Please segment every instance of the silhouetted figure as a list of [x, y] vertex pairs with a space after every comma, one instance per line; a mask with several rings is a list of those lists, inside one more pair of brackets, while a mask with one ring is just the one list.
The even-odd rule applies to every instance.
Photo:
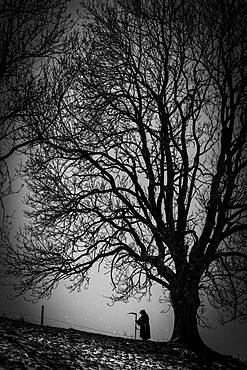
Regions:
[[137, 321], [136, 319], [136, 324], [140, 326], [140, 336], [143, 340], [147, 340], [150, 339], [150, 332], [149, 317], [145, 310], [141, 310], [140, 313], [141, 316], [140, 317]]

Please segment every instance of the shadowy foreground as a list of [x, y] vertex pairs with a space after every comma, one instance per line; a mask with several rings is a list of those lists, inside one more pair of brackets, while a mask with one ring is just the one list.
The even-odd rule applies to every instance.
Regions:
[[220, 361], [215, 361], [201, 357], [185, 348], [170, 342], [160, 343], [150, 341], [145, 343], [138, 340], [113, 337], [70, 329], [56, 328], [32, 324], [4, 318], [0, 318], [0, 370], [7, 369], [26, 369], [30, 370], [35, 369], [57, 369], [61, 370], [72, 369], [98, 370], [109, 369], [149, 370], [178, 369], [247, 369], [247, 366], [232, 357], [225, 357]]

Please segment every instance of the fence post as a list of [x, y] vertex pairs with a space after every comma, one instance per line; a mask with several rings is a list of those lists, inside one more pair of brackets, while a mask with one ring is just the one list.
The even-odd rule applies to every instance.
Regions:
[[43, 326], [44, 322], [44, 305], [42, 305], [41, 310], [41, 326]]

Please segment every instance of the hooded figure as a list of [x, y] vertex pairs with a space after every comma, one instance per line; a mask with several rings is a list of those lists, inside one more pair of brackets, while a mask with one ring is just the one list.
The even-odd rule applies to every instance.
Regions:
[[140, 317], [137, 321], [136, 319], [136, 324], [140, 326], [140, 336], [143, 340], [147, 340], [150, 339], [150, 332], [149, 317], [145, 310], [141, 310], [140, 313], [141, 316]]

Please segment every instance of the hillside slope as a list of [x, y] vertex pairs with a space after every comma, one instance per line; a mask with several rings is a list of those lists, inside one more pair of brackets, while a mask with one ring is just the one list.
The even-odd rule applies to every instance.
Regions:
[[184, 369], [188, 370], [199, 369], [225, 369], [247, 369], [247, 366], [230, 357], [225, 357], [223, 362], [210, 361], [210, 359], [201, 358], [194, 353], [183, 347], [171, 343], [143, 342], [138, 340], [112, 337], [103, 335], [84, 332], [73, 329], [69, 329], [57, 328], [32, 324], [4, 318], [0, 318], [0, 370], [11, 369], [25, 369], [29, 370], [38, 369], [42, 370], [51, 369], [61, 369], [65, 370], [70, 369], [96, 370], [113, 369], [143, 370]]

